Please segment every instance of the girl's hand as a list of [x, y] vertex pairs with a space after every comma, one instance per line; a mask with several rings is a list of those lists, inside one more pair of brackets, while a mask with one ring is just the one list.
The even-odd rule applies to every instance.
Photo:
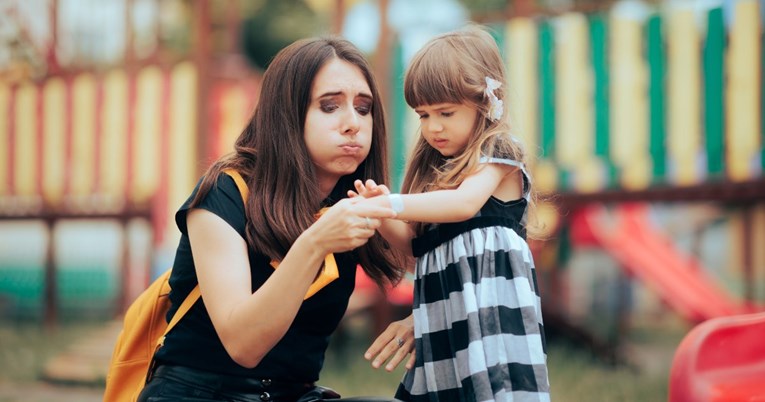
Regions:
[[384, 185], [377, 185], [374, 180], [369, 179], [365, 183], [360, 180], [356, 180], [354, 183], [356, 190], [355, 192], [351, 190], [348, 191], [348, 197], [352, 198], [360, 196], [364, 198], [371, 198], [380, 195], [385, 195], [390, 194], [390, 190]]
[[412, 369], [415, 363], [414, 342], [414, 330], [413, 317], [411, 314], [402, 320], [391, 323], [375, 340], [363, 356], [367, 360], [372, 360], [372, 366], [376, 369], [380, 367], [386, 360], [385, 370], [389, 372], [393, 371], [404, 359], [409, 353], [409, 357], [405, 365], [406, 369]]
[[375, 231], [380, 225], [380, 219], [395, 217], [395, 213], [391, 208], [360, 202], [365, 198], [357, 198], [353, 199], [343, 199], [330, 208], [308, 229], [304, 232], [314, 243], [318, 247], [326, 253], [343, 252], [351, 250], [363, 245], [374, 235]]

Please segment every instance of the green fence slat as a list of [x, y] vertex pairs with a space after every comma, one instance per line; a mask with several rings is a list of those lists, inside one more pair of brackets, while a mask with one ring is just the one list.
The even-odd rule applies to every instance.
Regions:
[[607, 18], [600, 14], [594, 14], [589, 16], [589, 24], [591, 48], [591, 55], [594, 78], [594, 122], [595, 136], [594, 153], [606, 167], [606, 187], [614, 187], [618, 185], [618, 174], [615, 167], [610, 158], [610, 84], [609, 47]]
[[725, 34], [722, 8], [716, 8], [709, 11], [708, 16], [708, 24], [706, 41], [704, 49], [704, 110], [705, 138], [708, 173], [712, 176], [718, 176], [724, 174], [724, 60]]
[[647, 52], [649, 68], [649, 107], [650, 113], [649, 128], [650, 132], [649, 145], [653, 168], [653, 182], [658, 183], [664, 182], [666, 173], [666, 150], [665, 143], [666, 139], [665, 92], [665, 48], [663, 40], [663, 24], [660, 15], [653, 15], [647, 21]]
[[609, 132], [610, 118], [609, 95], [610, 77], [609, 75], [607, 29], [605, 19], [600, 15], [592, 15], [589, 20], [590, 27], [591, 52], [594, 77], [595, 126], [595, 155], [608, 158], [609, 154], [610, 144]]
[[399, 40], [396, 40], [392, 50], [390, 76], [390, 90], [389, 101], [390, 107], [387, 109], [392, 110], [393, 123], [387, 125], [393, 129], [392, 135], [389, 135], [389, 161], [392, 190], [398, 191], [402, 183], [405, 170], [406, 156], [406, 147], [408, 135], [406, 131], [406, 114], [408, 107], [404, 98], [404, 91], [403, 91], [405, 67], [403, 57], [403, 49]]
[[504, 22], [498, 22], [494, 23], [486, 24], [489, 29], [489, 32], [492, 36], [497, 44], [502, 58], [502, 60], [506, 60], [505, 46], [506, 44], [506, 31], [505, 33], [506, 23]]
[[555, 90], [554, 39], [553, 28], [549, 21], [541, 21], [539, 29], [539, 68], [540, 74], [539, 103], [539, 121], [542, 158], [553, 158], [555, 150], [555, 122], [556, 118], [555, 101]]

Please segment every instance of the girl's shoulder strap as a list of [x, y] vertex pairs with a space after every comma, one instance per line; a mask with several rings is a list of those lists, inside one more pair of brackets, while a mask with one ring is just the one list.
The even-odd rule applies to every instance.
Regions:
[[525, 170], [524, 164], [516, 160], [506, 158], [492, 157], [483, 156], [479, 159], [479, 163], [496, 163], [510, 165]]
[[524, 163], [513, 159], [506, 158], [492, 157], [483, 156], [479, 159], [479, 163], [492, 163], [509, 165], [518, 168], [522, 172], [523, 178], [523, 197], [528, 199], [530, 195], [531, 185], [531, 180]]

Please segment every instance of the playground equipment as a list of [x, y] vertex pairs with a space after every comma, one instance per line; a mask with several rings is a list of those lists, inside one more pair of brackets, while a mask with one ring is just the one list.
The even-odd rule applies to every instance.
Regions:
[[714, 318], [699, 324], [688, 333], [678, 347], [673, 360], [669, 384], [669, 402], [706, 402], [761, 401], [765, 399], [765, 344], [762, 340], [765, 333], [765, 313], [756, 313]]
[[572, 220], [572, 240], [576, 243], [591, 243], [600, 247], [613, 257], [628, 274], [636, 278], [658, 294], [670, 306], [682, 316], [691, 322], [697, 323], [713, 318], [745, 313], [748, 309], [725, 293], [694, 257], [685, 254], [674, 246], [671, 240], [651, 225], [647, 208], [644, 204], [620, 204], [610, 216], [603, 206], [592, 206], [578, 210]]

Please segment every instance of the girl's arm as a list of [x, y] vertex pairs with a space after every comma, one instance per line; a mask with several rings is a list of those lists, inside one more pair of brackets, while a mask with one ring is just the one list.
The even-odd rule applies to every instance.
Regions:
[[[381, 235], [395, 248], [403, 252], [407, 255], [412, 255], [411, 240], [414, 236], [414, 230], [410, 224], [401, 220], [384, 219], [378, 229]], [[390, 194], [390, 190], [384, 184], [378, 185], [372, 180], [368, 180], [364, 183], [360, 180], [356, 180], [354, 184], [357, 192], [349, 191], [348, 194], [351, 198], [359, 196], [366, 198], [372, 198], [376, 196]]]
[[[233, 228], [217, 215], [203, 209], [193, 209], [188, 213], [187, 226], [202, 297], [216, 331], [229, 355], [239, 364], [248, 368], [256, 367], [264, 356], [284, 335], [294, 319], [306, 293], [327, 253], [348, 251], [366, 243], [379, 224], [379, 219], [393, 217], [394, 213], [389, 208], [370, 205], [363, 205], [355, 200], [343, 200], [331, 208], [316, 222], [298, 237], [280, 264], [265, 283], [253, 293], [251, 286], [250, 267], [246, 242]], [[366, 216], [372, 224], [368, 228]]]
[[414, 230], [409, 223], [401, 220], [391, 219], [384, 219], [378, 229], [378, 230], [383, 237], [395, 248], [410, 256], [412, 255], [411, 241], [415, 234]]
[[[392, 195], [394, 197], [400, 197], [401, 204], [398, 209], [396, 219], [407, 221], [438, 223], [460, 222], [472, 218], [494, 193], [502, 186], [502, 194], [506, 193], [505, 187], [513, 187], [513, 193], [519, 196], [521, 192], [519, 175], [507, 175], [511, 172], [518, 170], [514, 167], [500, 164], [483, 164], [477, 172], [469, 176], [456, 189], [438, 190], [424, 193]], [[378, 206], [391, 207], [391, 195], [381, 195], [369, 198], [365, 202]], [[506, 178], [510, 179], [507, 185], [502, 181]]]

